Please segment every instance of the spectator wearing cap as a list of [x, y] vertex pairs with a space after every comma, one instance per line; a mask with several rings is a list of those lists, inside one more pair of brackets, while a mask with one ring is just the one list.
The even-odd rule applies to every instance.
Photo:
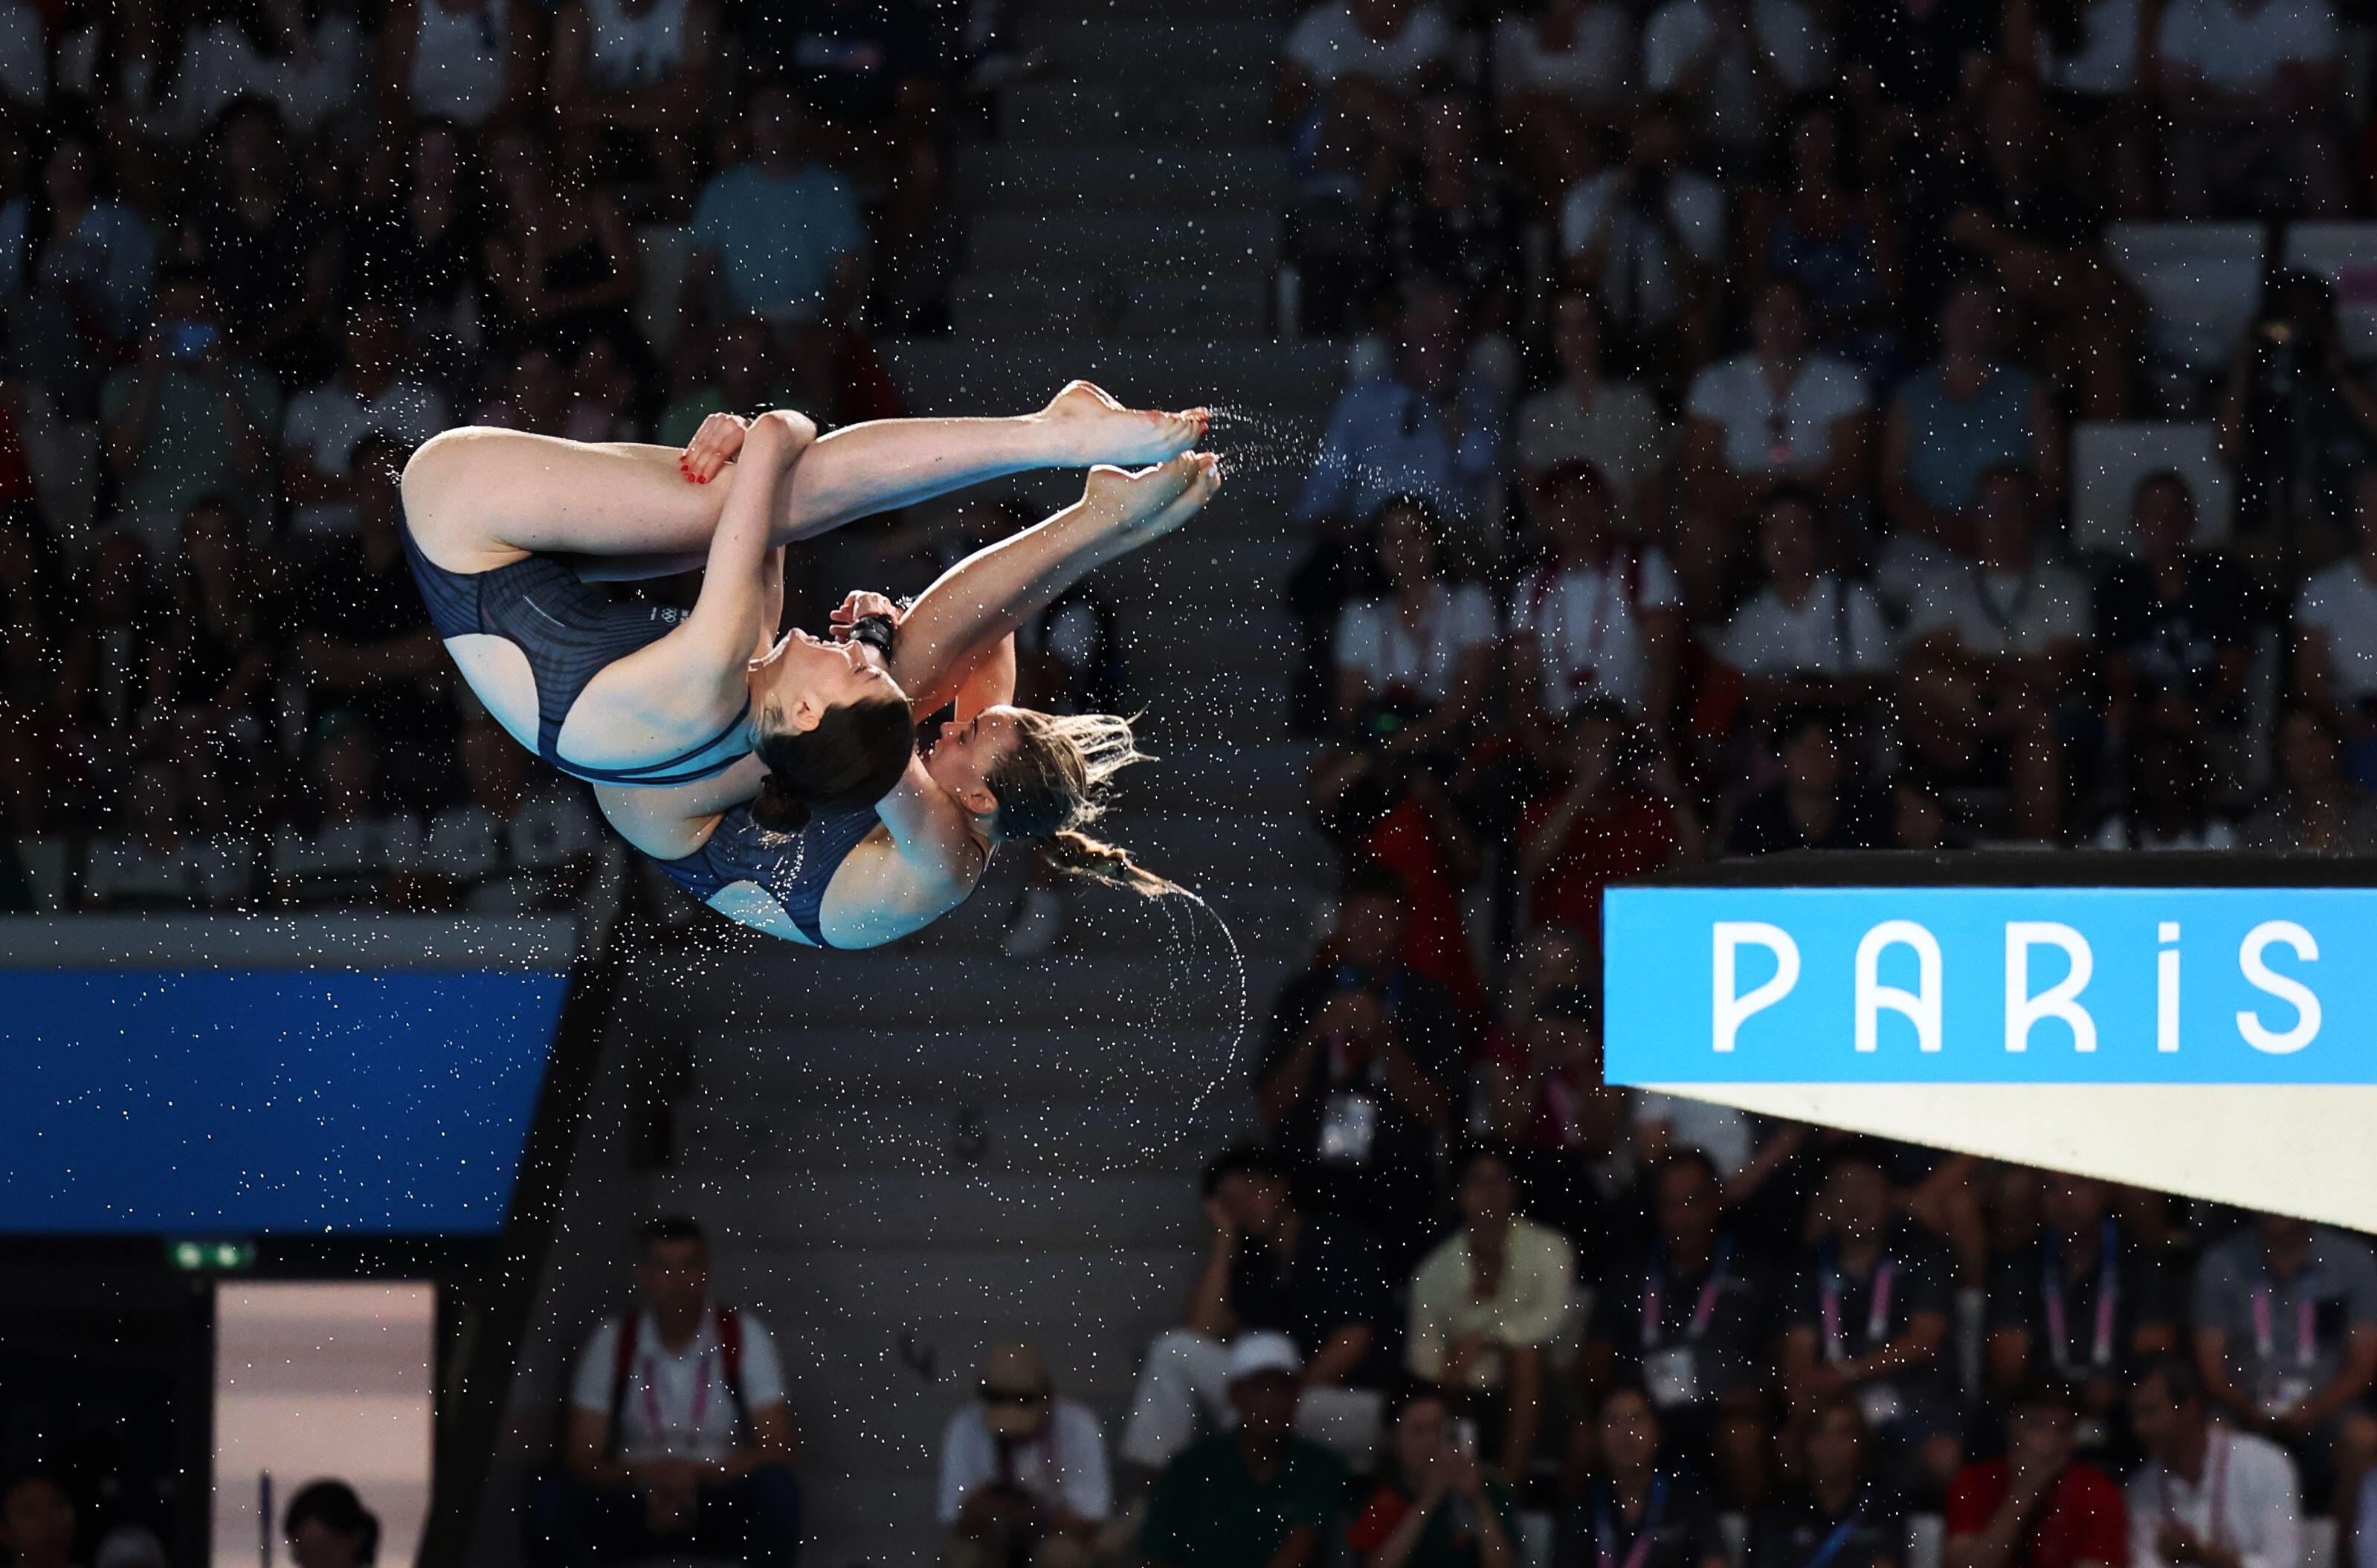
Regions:
[[369, 1568], [376, 1560], [381, 1532], [379, 1519], [364, 1506], [355, 1489], [342, 1480], [325, 1478], [307, 1483], [290, 1500], [283, 1515], [282, 1531], [296, 1568]]
[[61, 1476], [45, 1466], [32, 1466], [15, 1472], [0, 1489], [0, 1545], [9, 1552], [13, 1568], [71, 1568], [77, 1523], [77, 1506]]
[[1764, 494], [1783, 484], [1801, 484], [1834, 503], [1860, 496], [1871, 478], [1871, 396], [1855, 367], [1809, 348], [1809, 310], [1798, 283], [1775, 278], [1761, 290], [1752, 314], [1750, 351], [1702, 370], [1688, 393], [1680, 469], [1687, 500], [1714, 518], [1730, 521], [1749, 518]]
[[1334, 1453], [1296, 1435], [1305, 1369], [1295, 1342], [1280, 1333], [1258, 1332], [1241, 1335], [1229, 1348], [1221, 1371], [1236, 1421], [1234, 1430], [1213, 1434], [1174, 1456], [1157, 1478], [1139, 1540], [1140, 1550], [1150, 1568], [1306, 1568], [1321, 1562], [1345, 1486], [1346, 1466]]
[[2377, 1255], [2359, 1239], [2291, 1217], [2266, 1214], [2202, 1254], [2192, 1286], [2195, 1361], [2208, 1396], [2227, 1418], [2288, 1446], [2304, 1466], [2307, 1496], [2346, 1516], [2377, 1455], [2377, 1421], [2369, 1402], [2377, 1380]]
[[1520, 1538], [1512, 1489], [1481, 1466], [1471, 1435], [1457, 1416], [1458, 1403], [1430, 1388], [1408, 1394], [1397, 1409], [1391, 1430], [1389, 1471], [1348, 1530], [1346, 1543], [1369, 1568], [1516, 1568]]
[[2168, 1277], [2154, 1254], [2114, 1209], [2108, 1186], [2092, 1178], [2043, 1172], [2037, 1178], [2041, 1222], [2038, 1237], [2002, 1259], [1987, 1293], [1986, 1387], [2002, 1396], [2043, 1374], [2072, 1385], [2083, 1415], [2098, 1424], [2115, 1421], [2140, 1363], [2180, 1348], [2177, 1308]]
[[1752, 1520], [1743, 1568], [1799, 1568], [1829, 1562], [1846, 1568], [1896, 1568], [1908, 1558], [1906, 1519], [1900, 1498], [1875, 1476], [1871, 1459], [1871, 1437], [1855, 1395], [1840, 1391], [1819, 1401], [1803, 1425], [1802, 1456], [1796, 1482], [1781, 1499], [1759, 1511]]
[[2076, 1456], [2078, 1415], [2066, 1384], [2044, 1379], [2017, 1393], [2006, 1406], [2006, 1456], [1966, 1466], [1955, 1476], [1947, 1498], [1945, 1562], [1952, 1568], [2113, 1568], [2130, 1558], [2129, 1518], [2120, 1490], [2109, 1477]]
[[1599, 1389], [1617, 1382], [1637, 1382], [1651, 1398], [1682, 1457], [1697, 1466], [1710, 1462], [1720, 1491], [1732, 1502], [1755, 1499], [1763, 1490], [1772, 1423], [1767, 1408], [1774, 1380], [1771, 1312], [1776, 1286], [1768, 1270], [1723, 1223], [1721, 1180], [1716, 1163], [1699, 1148], [1686, 1146], [1672, 1150], [1645, 1178], [1653, 1231], [1647, 1240], [1611, 1261], [1596, 1296], [1580, 1367], [1587, 1386]]
[[1293, 1357], [1289, 1373], [1303, 1388], [1300, 1414], [1306, 1430], [1356, 1453], [1373, 1448], [1382, 1402], [1374, 1391], [1349, 1385], [1374, 1371], [1389, 1308], [1389, 1275], [1375, 1243], [1363, 1232], [1322, 1215], [1301, 1212], [1280, 1164], [1262, 1149], [1243, 1145], [1224, 1153], [1206, 1172], [1204, 1207], [1212, 1233], [1207, 1257], [1192, 1287], [1185, 1324], [1160, 1335], [1150, 1347], [1117, 1450], [1122, 1460], [1151, 1469], [1162, 1466], [1191, 1444], [1201, 1421], [1220, 1422], [1232, 1407], [1232, 1347], [1240, 1340], [1284, 1341]]
[[1513, 1156], [1490, 1145], [1473, 1151], [1460, 1167], [1455, 1191], [1463, 1227], [1425, 1258], [1412, 1278], [1404, 1360], [1411, 1374], [1445, 1392], [1456, 1408], [1475, 1413], [1499, 1435], [1486, 1457], [1501, 1479], [1515, 1483], [1525, 1476], [1540, 1429], [1547, 1348], [1566, 1325], [1574, 1299], [1575, 1254], [1564, 1236], [1518, 1215], [1518, 1173]]
[[[1516, 423], [1515, 454], [1521, 473], [1533, 484], [1559, 464], [1580, 461], [1595, 470], [1613, 493], [1613, 526], [1635, 535], [1653, 533], [1662, 514], [1661, 482], [1672, 434], [1646, 390], [1614, 375], [1610, 328], [1598, 296], [1588, 287], [1569, 286], [1556, 294], [1551, 306], [1551, 341], [1559, 374], [1557, 382], [1523, 401]], [[1511, 18], [1502, 25], [1532, 25]]]
[[1032, 1345], [1008, 1342], [991, 1349], [977, 1400], [952, 1416], [944, 1432], [938, 1514], [950, 1536], [942, 1556], [949, 1568], [1002, 1568], [1021, 1562], [1034, 1568], [1086, 1568], [1092, 1561], [1091, 1539], [1109, 1514], [1111, 1502], [1104, 1442], [1096, 1418], [1085, 1406], [1056, 1395], [1041, 1352]]
[[597, 1328], [580, 1354], [572, 1382], [559, 1476], [539, 1484], [527, 1513], [532, 1556], [556, 1568], [576, 1568], [615, 1550], [692, 1546], [759, 1566], [793, 1563], [800, 1540], [802, 1493], [793, 1470], [796, 1448], [773, 1337], [753, 1314], [709, 1299], [709, 1246], [698, 1224], [671, 1215], [646, 1226], [635, 1271], [639, 1305]]
[[2214, 1419], [2196, 1369], [2182, 1357], [2163, 1355], [2146, 1363], [2128, 1399], [2131, 1429], [2147, 1457], [2128, 1483], [2132, 1568], [2179, 1568], [2231, 1563], [2252, 1568], [2300, 1568], [2305, 1562], [2297, 1470], [2291, 1456], [2275, 1442]]
[[1555, 1520], [1552, 1568], [1591, 1568], [1595, 1564], [1625, 1563], [1630, 1568], [1724, 1568], [1726, 1557], [1716, 1507], [1683, 1468], [1663, 1463], [1665, 1434], [1656, 1406], [1639, 1384], [1620, 1382], [1600, 1393], [1589, 1421], [1577, 1427], [1571, 1440], [1572, 1499]]

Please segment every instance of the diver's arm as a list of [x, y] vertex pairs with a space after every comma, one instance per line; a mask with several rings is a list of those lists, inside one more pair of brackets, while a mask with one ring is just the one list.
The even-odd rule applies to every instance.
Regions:
[[921, 757], [914, 757], [899, 784], [875, 806], [876, 814], [889, 831], [902, 860], [919, 880], [951, 895], [952, 902], [964, 896], [980, 878], [988, 857], [988, 849], [973, 828], [968, 812], [930, 776]]
[[972, 667], [955, 697], [954, 721], [964, 724], [986, 709], [1013, 702], [1016, 693], [1018, 672], [1016, 640], [1012, 634], [1001, 639]]

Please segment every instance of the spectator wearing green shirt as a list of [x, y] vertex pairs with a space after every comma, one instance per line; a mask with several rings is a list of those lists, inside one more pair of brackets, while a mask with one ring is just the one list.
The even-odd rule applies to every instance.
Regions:
[[806, 156], [803, 147], [804, 107], [790, 90], [775, 84], [753, 92], [745, 117], [749, 156], [712, 176], [701, 192], [694, 215], [684, 300], [687, 319], [707, 320], [713, 288], [726, 312], [793, 323], [847, 319], [859, 296], [860, 253], [866, 235], [858, 202], [840, 174]]
[[233, 364], [226, 353], [222, 314], [213, 288], [201, 274], [178, 269], [165, 273], [156, 293], [156, 317], [136, 364], [111, 372], [101, 391], [105, 458], [117, 484], [116, 503], [122, 521], [144, 540], [154, 555], [171, 557], [181, 520], [196, 501], [211, 493], [255, 496], [271, 478], [267, 432], [275, 427], [278, 392], [269, 379], [248, 365]]
[[1305, 1568], [1320, 1561], [1346, 1482], [1345, 1464], [1331, 1451], [1295, 1436], [1302, 1364], [1293, 1341], [1280, 1333], [1244, 1334], [1230, 1347], [1228, 1391], [1236, 1418], [1236, 1430], [1210, 1437], [1178, 1454], [1158, 1476], [1139, 1544], [1148, 1568]]
[[1412, 1394], [1396, 1415], [1392, 1432], [1392, 1475], [1380, 1484], [1349, 1530], [1347, 1540], [1364, 1568], [1516, 1568], [1518, 1537], [1514, 1497], [1508, 1487], [1481, 1471], [1472, 1434], [1464, 1430], [1444, 1395], [1432, 1388]]

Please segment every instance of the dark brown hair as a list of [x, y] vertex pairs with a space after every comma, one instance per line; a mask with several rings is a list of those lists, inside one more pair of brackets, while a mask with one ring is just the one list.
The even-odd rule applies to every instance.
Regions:
[[1138, 866], [1127, 851], [1081, 832], [1104, 813], [1109, 780], [1123, 768], [1147, 758], [1138, 750], [1129, 720], [1111, 714], [1053, 715], [1033, 710], [1015, 710], [1013, 749], [985, 775], [984, 783], [999, 802], [990, 826], [995, 839], [1033, 841], [1058, 872], [1153, 896], [1180, 891], [1174, 883]]
[[771, 832], [790, 833], [806, 825], [813, 812], [837, 814], [870, 808], [898, 784], [914, 753], [913, 723], [907, 700], [900, 697], [872, 697], [827, 708], [812, 730], [786, 730], [762, 736], [755, 750], [769, 772], [749, 808], [754, 820]]

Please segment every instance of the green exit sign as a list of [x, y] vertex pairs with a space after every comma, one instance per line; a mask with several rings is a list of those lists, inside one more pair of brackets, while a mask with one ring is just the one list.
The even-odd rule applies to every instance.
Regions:
[[174, 1266], [187, 1272], [218, 1272], [244, 1270], [253, 1266], [256, 1253], [254, 1242], [245, 1240], [185, 1240], [169, 1241], [168, 1253]]

